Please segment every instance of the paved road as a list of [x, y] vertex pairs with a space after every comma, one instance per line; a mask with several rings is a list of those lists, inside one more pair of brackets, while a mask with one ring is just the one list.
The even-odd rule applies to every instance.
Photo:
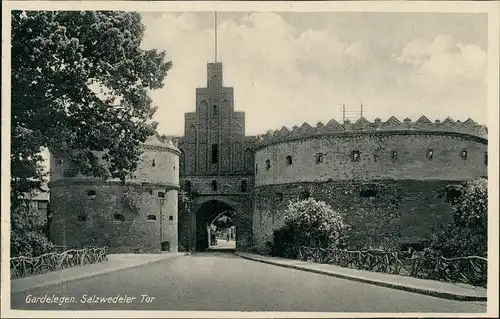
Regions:
[[[212, 252], [184, 256], [147, 265], [62, 284], [58, 286], [37, 289], [12, 295], [12, 309], [65, 310], [171, 310], [253, 311], [300, 311], [335, 312], [486, 312], [486, 303], [462, 302], [442, 299], [351, 281], [249, 261], [228, 253], [216, 253]], [[137, 298], [130, 303], [114, 304], [82, 303], [81, 300], [84, 295], [91, 299], [93, 294], [102, 297], [127, 296]], [[74, 301], [63, 305], [26, 303], [27, 295], [40, 297], [53, 295], [65, 297], [74, 297]], [[147, 294], [150, 299], [140, 297]]]

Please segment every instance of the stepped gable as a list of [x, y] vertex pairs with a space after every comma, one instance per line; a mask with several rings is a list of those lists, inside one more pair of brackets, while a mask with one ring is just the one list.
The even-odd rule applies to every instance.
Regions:
[[325, 127], [324, 125], [323, 131], [333, 132], [338, 131], [344, 131], [344, 127], [335, 120], [336, 119], [331, 119], [326, 125]]
[[399, 129], [404, 128], [402, 124], [396, 117], [392, 116], [387, 120], [387, 121], [382, 124], [381, 128], [384, 129]]
[[283, 126], [279, 131], [277, 135], [280, 137], [286, 137], [290, 135], [291, 133], [289, 129], [287, 127]]
[[362, 117], [356, 121], [352, 126], [352, 129], [357, 130], [364, 130], [371, 129], [372, 127], [372, 123], [367, 120], [366, 118]]
[[424, 127], [432, 125], [432, 122], [425, 116], [423, 115], [414, 123], [414, 127], [418, 128], [419, 127]]
[[316, 131], [306, 122], [305, 121], [299, 129], [299, 132], [302, 134], [314, 133]]

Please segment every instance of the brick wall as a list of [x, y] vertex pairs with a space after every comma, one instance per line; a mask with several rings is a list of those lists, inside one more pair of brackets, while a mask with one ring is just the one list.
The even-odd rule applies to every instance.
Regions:
[[[110, 247], [110, 252], [129, 252], [134, 249], [139, 249], [140, 252], [155, 252], [160, 251], [160, 202], [158, 198], [158, 191], [164, 192], [166, 187], [154, 186], [146, 186], [130, 184], [124, 186], [111, 182], [68, 181], [62, 181], [51, 184], [51, 209], [52, 213], [51, 234], [51, 239], [55, 244], [76, 247], [81, 247], [91, 245], [106, 245]], [[170, 242], [171, 251], [177, 251], [177, 212], [178, 206], [176, 189], [171, 189], [166, 192], [165, 200], [161, 209], [163, 218], [162, 222], [163, 234], [162, 240]], [[88, 191], [95, 191], [95, 197], [88, 197]], [[120, 214], [124, 220], [115, 218], [115, 214]], [[148, 220], [149, 215], [155, 216], [156, 220]], [[126, 201], [125, 197], [133, 199]]]
[[[349, 247], [355, 249], [399, 246], [400, 243], [416, 243], [429, 234], [436, 225], [452, 221], [451, 208], [439, 195], [443, 187], [456, 181], [413, 181], [409, 180], [401, 181], [380, 180], [364, 182], [346, 181], [315, 182], [262, 186], [255, 189], [254, 197], [253, 226], [254, 244], [260, 249], [265, 249], [266, 241], [272, 241], [273, 230], [282, 225], [283, 213], [290, 200], [298, 199], [302, 192], [308, 191], [313, 198], [324, 201], [341, 214], [346, 222], [352, 227], [348, 241]], [[377, 194], [373, 197], [363, 197], [360, 190], [373, 189]]]
[[[306, 181], [346, 180], [357, 179], [413, 179], [420, 180], [431, 179], [454, 180], [467, 180], [487, 175], [487, 167], [484, 162], [485, 153], [487, 149], [486, 141], [482, 142], [471, 139], [447, 135], [429, 135], [414, 133], [416, 134], [398, 135], [384, 134], [380, 135], [358, 134], [343, 136], [337, 136], [333, 135], [285, 142], [266, 146], [256, 151], [255, 156], [255, 163], [258, 167], [255, 179], [256, 186], [272, 184], [291, 183]], [[360, 162], [353, 162], [351, 158], [354, 150], [360, 151]], [[316, 156], [319, 152], [324, 154], [322, 163], [316, 164]], [[428, 149], [433, 149], [433, 157], [430, 161], [426, 156]], [[467, 160], [462, 159], [460, 155], [463, 150], [467, 150]], [[292, 165], [287, 165], [286, 156], [292, 156]], [[397, 152], [397, 159], [393, 160], [391, 156], [393, 151]], [[266, 170], [266, 160], [270, 160], [270, 168]]]

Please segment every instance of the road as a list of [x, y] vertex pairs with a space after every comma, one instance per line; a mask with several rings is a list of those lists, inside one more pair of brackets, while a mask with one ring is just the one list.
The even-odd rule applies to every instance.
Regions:
[[[35, 310], [169, 310], [216, 311], [302, 311], [327, 312], [439, 312], [459, 313], [468, 312], [486, 312], [486, 303], [453, 301], [316, 274], [249, 261], [226, 252], [207, 252], [161, 261], [135, 268], [128, 269], [53, 286], [11, 295], [12, 309]], [[92, 294], [101, 297], [111, 297], [119, 296], [137, 297], [130, 303], [116, 303], [106, 304], [81, 302], [84, 295], [92, 300]], [[70, 302], [60, 305], [54, 304], [26, 303], [27, 296], [40, 297], [45, 295], [67, 297]]]

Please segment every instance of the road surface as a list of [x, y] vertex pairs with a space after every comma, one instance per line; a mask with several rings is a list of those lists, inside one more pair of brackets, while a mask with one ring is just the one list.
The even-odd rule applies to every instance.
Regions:
[[[58, 286], [37, 289], [12, 295], [11, 302], [13, 309], [34, 310], [179, 310], [206, 311], [295, 311], [337, 312], [486, 312], [486, 303], [453, 301], [316, 274], [246, 260], [226, 252], [206, 252], [157, 262], [138, 267], [65, 283]], [[33, 303], [37, 297], [52, 296], [67, 297], [62, 304]], [[115, 297], [119, 295], [123, 298], [110, 299], [112, 303], [101, 303], [102, 298]]]

